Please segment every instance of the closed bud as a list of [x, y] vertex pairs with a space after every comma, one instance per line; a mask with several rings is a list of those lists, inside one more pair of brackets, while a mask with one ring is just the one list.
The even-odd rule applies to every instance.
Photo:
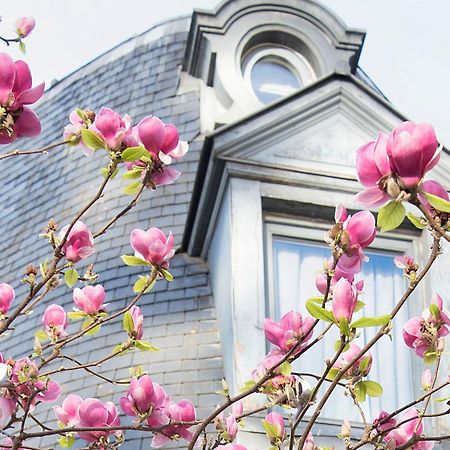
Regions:
[[36, 276], [38, 271], [36, 270], [38, 269], [31, 264], [28, 264], [26, 268], [26, 275], [28, 276], [32, 276], [30, 275]]
[[445, 349], [445, 342], [444, 338], [439, 338], [437, 347], [437, 351], [440, 353], [442, 353]]
[[348, 420], [346, 419], [345, 419], [341, 427], [341, 431], [340, 434], [342, 438], [350, 438], [351, 436], [351, 426]]

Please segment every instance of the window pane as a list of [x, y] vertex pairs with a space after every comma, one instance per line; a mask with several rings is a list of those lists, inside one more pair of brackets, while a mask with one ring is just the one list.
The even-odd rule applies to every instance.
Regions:
[[[319, 295], [314, 283], [315, 275], [321, 271], [324, 260], [329, 258], [330, 250], [327, 246], [316, 243], [308, 243], [284, 238], [274, 237], [273, 241], [274, 291], [274, 309], [277, 320], [288, 311], [293, 310], [306, 314], [305, 301], [310, 297]], [[401, 334], [401, 324], [407, 321], [407, 314], [404, 310], [392, 332], [393, 342], [387, 338], [382, 338], [372, 351], [374, 360], [369, 379], [380, 382], [384, 388], [383, 398], [370, 399], [364, 404], [366, 414], [373, 418], [381, 409], [394, 410], [400, 403], [410, 401], [412, 392], [410, 353], [405, 351]], [[396, 299], [402, 295], [405, 285], [401, 271], [394, 266], [393, 261], [394, 255], [372, 251], [366, 251], [369, 261], [365, 263], [362, 277], [366, 283], [361, 298], [366, 304], [363, 312], [367, 317], [389, 313]], [[333, 327], [323, 340], [296, 363], [295, 370], [301, 372], [312, 372], [320, 375], [324, 368], [324, 360], [333, 356], [332, 351], [334, 344], [339, 337], [337, 329]], [[348, 416], [351, 420], [360, 421], [360, 417], [350, 401], [341, 394], [333, 397], [323, 411], [322, 417], [341, 419]], [[364, 329], [356, 342], [361, 348], [376, 332], [377, 327]], [[307, 381], [314, 382], [310, 377]], [[321, 330], [315, 332], [316, 336]]]

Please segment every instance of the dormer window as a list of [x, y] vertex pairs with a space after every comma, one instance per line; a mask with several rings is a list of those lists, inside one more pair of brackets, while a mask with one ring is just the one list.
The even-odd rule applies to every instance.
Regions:
[[288, 48], [280, 46], [260, 46], [246, 53], [243, 59], [242, 70], [247, 87], [251, 90], [261, 103], [268, 104], [293, 93], [308, 84], [312, 82], [315, 78], [314, 70], [305, 58], [298, 53]]

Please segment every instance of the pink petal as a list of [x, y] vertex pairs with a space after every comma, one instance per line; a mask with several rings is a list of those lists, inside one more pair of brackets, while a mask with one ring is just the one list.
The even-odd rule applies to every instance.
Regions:
[[9, 95], [12, 91], [14, 85], [16, 73], [15, 66], [13, 61], [10, 56], [5, 53], [0, 53], [0, 104], [4, 104], [7, 100]]
[[41, 98], [44, 92], [45, 87], [45, 83], [42, 83], [32, 88], [24, 91], [17, 97], [16, 102], [17, 104], [22, 105], [30, 104], [34, 103]]
[[16, 121], [15, 125], [14, 130], [18, 138], [23, 137], [34, 137], [40, 134], [41, 130], [41, 125], [39, 119], [35, 113], [30, 109], [25, 106], [19, 117]]

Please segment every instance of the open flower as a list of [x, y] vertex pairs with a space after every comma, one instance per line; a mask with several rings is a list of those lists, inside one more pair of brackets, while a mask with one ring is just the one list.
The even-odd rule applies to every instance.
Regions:
[[[92, 398], [88, 398], [81, 403], [78, 408], [79, 426], [84, 427], [100, 428], [103, 427], [112, 427], [120, 425], [120, 421], [117, 410], [114, 404], [111, 402], [102, 403], [100, 400]], [[85, 432], [77, 432], [81, 438], [89, 442], [97, 442], [102, 437], [106, 438], [114, 431], [83, 431]]]
[[64, 310], [60, 305], [52, 304], [47, 307], [43, 315], [42, 322], [48, 334], [51, 338], [56, 337], [61, 337], [65, 336], [65, 329], [68, 325], [68, 321], [67, 316]]
[[14, 290], [9, 284], [5, 283], [0, 283], [0, 313], [6, 314], [10, 307], [15, 297], [15, 293]]
[[174, 247], [174, 239], [172, 234], [170, 231], [167, 238], [161, 230], [157, 228], [151, 228], [146, 231], [138, 229], [132, 230], [130, 238], [131, 245], [135, 251], [137, 256], [142, 258], [155, 266], [161, 266], [165, 268], [169, 267], [169, 259], [171, 259], [175, 253]]
[[90, 130], [94, 132], [103, 140], [110, 150], [118, 150], [121, 148], [123, 140], [131, 133], [131, 118], [126, 114], [122, 119], [119, 114], [111, 109], [103, 107], [96, 115], [93, 123], [89, 127]]
[[[65, 243], [62, 248], [62, 250], [68, 260], [75, 263], [91, 255], [95, 251], [94, 246], [94, 240], [92, 235], [89, 231], [87, 227], [83, 222], [78, 220], [71, 229], [68, 235]], [[69, 225], [67, 225], [60, 230], [59, 238], [61, 241], [67, 232]]]
[[[366, 354], [360, 357], [347, 371], [344, 375], [347, 379], [357, 378], [366, 376], [369, 374], [372, 364], [372, 356], [370, 353], [366, 353]], [[353, 343], [350, 343], [348, 350], [342, 353], [339, 358], [333, 366], [333, 368], [340, 370], [347, 366], [361, 351], [360, 347]]]
[[172, 124], [165, 124], [158, 118], [154, 116], [148, 116], [143, 119], [140, 122], [137, 126], [137, 133], [140, 141], [149, 152], [157, 156], [161, 152], [167, 154], [176, 149], [179, 143], [179, 136], [177, 128]]
[[79, 145], [86, 156], [89, 156], [93, 154], [93, 150], [92, 150], [84, 144], [81, 138], [81, 130], [88, 128], [88, 126], [91, 122], [90, 115], [94, 116], [94, 113], [80, 110], [76, 109], [70, 113], [69, 118], [70, 124], [66, 125], [64, 128], [63, 136], [65, 141], [68, 141], [68, 145], [74, 146]]
[[78, 308], [86, 313], [91, 315], [96, 314], [104, 308], [104, 303], [106, 295], [105, 291], [102, 285], [97, 285], [93, 286], [87, 286], [81, 289], [76, 287], [73, 292], [73, 299], [75, 304]]
[[44, 91], [44, 83], [32, 88], [32, 79], [28, 65], [23, 61], [19, 60], [14, 62], [9, 55], [0, 52], [0, 144], [8, 144], [21, 137], [32, 137], [36, 136], [40, 133], [41, 129], [40, 121], [34, 112], [26, 106], [35, 103], [42, 95]]
[[266, 337], [270, 342], [279, 347], [282, 351], [286, 352], [299, 343], [302, 338], [302, 344], [297, 346], [299, 350], [305, 345], [312, 335], [312, 326], [315, 320], [310, 317], [303, 318], [299, 312], [290, 311], [282, 317], [280, 321], [276, 322], [268, 318], [264, 319], [264, 330]]
[[55, 407], [54, 408], [55, 413], [60, 423], [67, 427], [73, 427], [78, 426], [79, 422], [78, 412], [79, 406], [83, 403], [83, 399], [79, 396], [75, 394], [69, 394], [63, 402], [61, 406]]

